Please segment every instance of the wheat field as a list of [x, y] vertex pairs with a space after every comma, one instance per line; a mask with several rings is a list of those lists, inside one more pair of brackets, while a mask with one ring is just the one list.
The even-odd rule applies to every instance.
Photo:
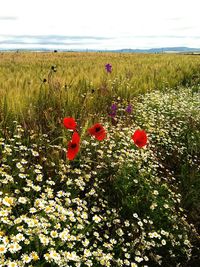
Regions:
[[[182, 85], [198, 84], [199, 80], [200, 64], [200, 57], [192, 55], [148, 54], [127, 54], [105, 53], [77, 53], [73, 52], [63, 53], [35, 53], [11, 52], [9, 53], [0, 53], [0, 118], [5, 123], [17, 119], [33, 128], [42, 125], [48, 124], [49, 128], [58, 123], [60, 119], [67, 114], [75, 117], [83, 122], [97, 114], [104, 114], [108, 105], [118, 97], [128, 100], [142, 93], [156, 89], [165, 91], [169, 89]], [[105, 63], [112, 63], [112, 73], [105, 73]]]

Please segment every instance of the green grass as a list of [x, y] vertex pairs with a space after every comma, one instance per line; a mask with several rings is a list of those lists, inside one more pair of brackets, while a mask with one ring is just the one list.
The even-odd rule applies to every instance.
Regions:
[[[81, 122], [91, 118], [96, 114], [100, 114], [105, 113], [108, 104], [110, 104], [115, 97], [119, 96], [124, 99], [128, 100], [134, 96], [156, 89], [165, 91], [176, 86], [190, 84], [199, 84], [200, 61], [198, 56], [180, 55], [160, 55], [96, 53], [1, 53], [0, 56], [0, 119], [6, 122], [11, 121], [14, 117], [25, 123], [32, 128], [42, 128], [46, 127], [51, 130], [54, 125], [58, 125], [63, 116], [67, 114], [73, 116]], [[107, 62], [112, 63], [113, 71], [111, 74], [107, 74], [104, 67]], [[56, 72], [52, 71], [52, 66], [56, 66]], [[43, 82], [44, 78], [48, 81]]]

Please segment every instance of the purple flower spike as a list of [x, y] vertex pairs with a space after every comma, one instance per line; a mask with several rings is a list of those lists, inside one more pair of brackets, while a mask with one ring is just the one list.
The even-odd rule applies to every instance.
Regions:
[[108, 64], [105, 65], [105, 68], [108, 73], [111, 73], [112, 71], [112, 65], [108, 63]]
[[111, 106], [111, 110], [116, 112], [117, 109], [117, 105], [116, 104], [112, 104]]
[[132, 111], [132, 106], [129, 104], [125, 111], [130, 114]]
[[[109, 114], [108, 115], [112, 118], [114, 118], [116, 116], [117, 110], [117, 104], [113, 103], [108, 111]], [[111, 108], [111, 113], [110, 111]]]

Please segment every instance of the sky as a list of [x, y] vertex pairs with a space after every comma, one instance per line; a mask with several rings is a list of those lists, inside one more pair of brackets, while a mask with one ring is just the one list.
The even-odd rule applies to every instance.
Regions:
[[43, 48], [52, 49], [101, 49], [105, 50], [114, 49], [140, 49], [184, 46], [196, 48], [200, 48], [200, 0], [58, 0], [54, 1], [50, 0], [0, 0], [0, 49], [7, 49], [34, 48], [39, 49]]

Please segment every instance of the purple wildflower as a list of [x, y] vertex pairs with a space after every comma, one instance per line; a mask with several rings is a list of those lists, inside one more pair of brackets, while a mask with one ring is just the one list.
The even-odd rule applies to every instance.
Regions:
[[111, 73], [112, 71], [112, 65], [108, 63], [108, 64], [105, 65], [105, 68], [108, 73]]
[[111, 108], [112, 111], [116, 111], [117, 109], [117, 105], [116, 104], [112, 104], [111, 107]]
[[125, 111], [130, 114], [132, 111], [132, 106], [129, 104], [126, 109]]
[[113, 103], [110, 108], [111, 109], [111, 113], [110, 110], [108, 112], [110, 113], [108, 115], [112, 118], [114, 118], [116, 116], [117, 110], [117, 104]]

